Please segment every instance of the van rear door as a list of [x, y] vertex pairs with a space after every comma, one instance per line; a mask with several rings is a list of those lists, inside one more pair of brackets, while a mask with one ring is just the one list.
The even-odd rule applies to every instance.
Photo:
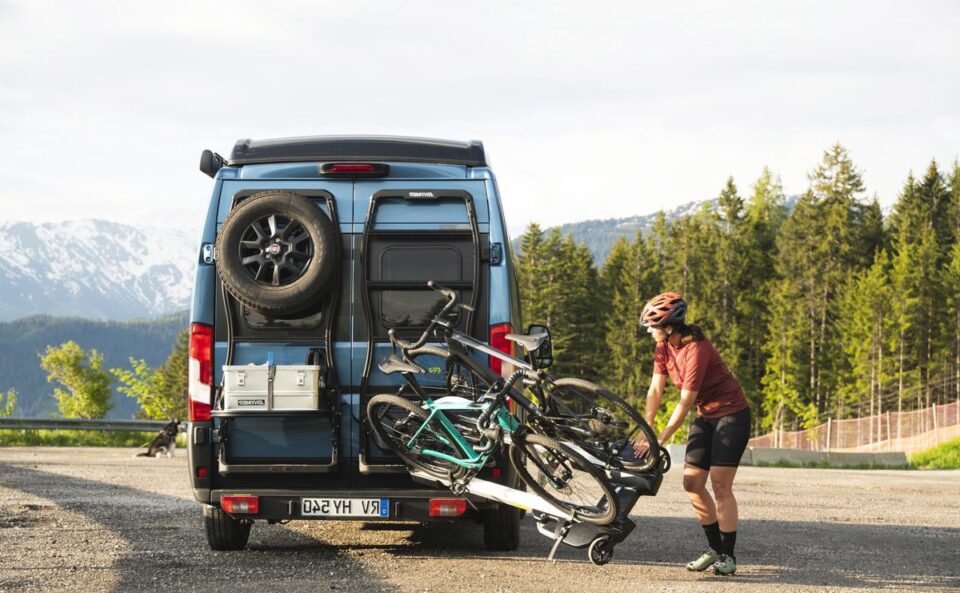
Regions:
[[387, 332], [392, 328], [405, 338], [419, 337], [443, 298], [426, 286], [427, 281], [433, 280], [458, 291], [463, 302], [473, 305], [475, 312], [460, 314], [459, 329], [485, 341], [488, 333], [489, 211], [484, 182], [471, 180], [443, 181], [435, 179], [388, 181], [357, 181], [354, 186], [353, 230], [356, 253], [353, 269], [355, 289], [352, 345], [353, 373], [344, 390], [353, 393], [351, 450], [358, 460], [356, 486], [383, 482], [375, 477], [384, 474], [406, 474], [406, 469], [397, 458], [368, 439], [364, 424], [366, 404], [370, 397], [379, 393], [396, 393], [403, 382], [402, 376], [384, 376], [376, 365], [392, 350]]

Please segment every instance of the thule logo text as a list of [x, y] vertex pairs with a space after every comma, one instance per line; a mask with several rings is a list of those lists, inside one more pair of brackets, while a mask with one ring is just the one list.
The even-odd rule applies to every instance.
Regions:
[[235, 402], [238, 406], [245, 407], [251, 406], [264, 407], [266, 403], [265, 399], [239, 399]]

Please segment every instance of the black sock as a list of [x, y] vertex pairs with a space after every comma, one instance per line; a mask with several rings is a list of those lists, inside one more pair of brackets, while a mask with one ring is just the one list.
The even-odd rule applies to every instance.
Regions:
[[731, 532], [720, 532], [722, 539], [722, 553], [727, 556], [731, 557], [735, 560], [734, 552], [736, 540], [736, 530]]
[[702, 525], [702, 527], [708, 540], [709, 546], [715, 551], [719, 553], [722, 547], [722, 540], [718, 522], [714, 522], [713, 524], [707, 525]]

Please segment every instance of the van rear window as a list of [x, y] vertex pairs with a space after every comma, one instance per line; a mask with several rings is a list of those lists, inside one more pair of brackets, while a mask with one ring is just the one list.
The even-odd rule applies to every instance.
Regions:
[[[405, 328], [426, 327], [447, 301], [435, 291], [428, 290], [383, 290], [380, 294], [380, 321], [386, 328]], [[455, 314], [450, 320], [455, 320]]]
[[385, 248], [380, 257], [380, 269], [381, 281], [409, 281], [426, 283], [427, 279], [439, 282], [457, 282], [462, 280], [463, 263], [459, 251], [451, 245], [395, 245]]

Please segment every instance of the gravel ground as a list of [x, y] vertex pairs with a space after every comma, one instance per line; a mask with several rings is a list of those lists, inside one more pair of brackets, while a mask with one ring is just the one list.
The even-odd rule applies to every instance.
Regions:
[[482, 551], [479, 529], [471, 526], [381, 526], [351, 522], [295, 522], [284, 526], [256, 524], [247, 552], [212, 552], [207, 548], [200, 511], [189, 492], [185, 455], [174, 459], [135, 458], [129, 449], [0, 448], [0, 591], [98, 591], [313, 592], [496, 592], [755, 591], [759, 592], [838, 591], [960, 591], [960, 471], [871, 471], [741, 468], [736, 485], [742, 520], [738, 536], [738, 575], [724, 578], [686, 572], [682, 565], [703, 551], [704, 539], [681, 488], [679, 471], [670, 471], [658, 497], [641, 500], [635, 510], [637, 530], [617, 548], [614, 562], [602, 568], [587, 563], [583, 550], [562, 547], [556, 564], [545, 561], [550, 542], [538, 534], [529, 518], [524, 521], [521, 549], [507, 554]]

